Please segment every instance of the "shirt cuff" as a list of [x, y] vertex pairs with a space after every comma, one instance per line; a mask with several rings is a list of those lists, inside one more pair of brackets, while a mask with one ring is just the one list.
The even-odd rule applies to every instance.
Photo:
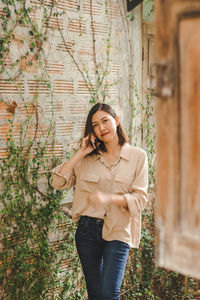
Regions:
[[73, 174], [73, 169], [72, 171], [65, 174], [66, 175], [62, 175], [61, 176], [60, 171], [65, 162], [63, 162], [63, 163], [57, 166], [53, 169], [52, 168], [51, 173], [57, 175], [57, 176], [62, 177], [67, 181]]
[[139, 213], [140, 215], [140, 211], [141, 211], [136, 198], [133, 194], [127, 193], [128, 194], [124, 194], [125, 200], [126, 198], [128, 208], [131, 216], [134, 217], [138, 216]]
[[58, 175], [60, 174], [52, 173], [50, 180], [50, 183], [53, 188], [58, 189], [62, 189], [65, 185], [66, 183], [66, 179], [62, 176]]

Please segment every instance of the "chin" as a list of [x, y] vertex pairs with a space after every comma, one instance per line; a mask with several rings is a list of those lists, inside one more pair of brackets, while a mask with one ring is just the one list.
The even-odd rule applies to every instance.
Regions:
[[113, 137], [107, 136], [109, 137], [105, 136], [106, 137], [101, 140], [105, 143], [111, 142], [115, 139]]

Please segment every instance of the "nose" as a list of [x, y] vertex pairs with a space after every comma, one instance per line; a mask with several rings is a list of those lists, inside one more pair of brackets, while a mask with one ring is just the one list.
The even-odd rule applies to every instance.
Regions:
[[99, 126], [100, 131], [103, 131], [104, 129], [104, 124], [100, 123]]

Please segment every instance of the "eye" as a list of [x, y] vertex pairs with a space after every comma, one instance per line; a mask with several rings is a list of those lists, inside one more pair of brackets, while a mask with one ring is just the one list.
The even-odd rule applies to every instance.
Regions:
[[103, 121], [104, 123], [108, 121], [108, 119], [104, 119]]
[[95, 128], [97, 125], [98, 124], [94, 124], [93, 123], [92, 128]]

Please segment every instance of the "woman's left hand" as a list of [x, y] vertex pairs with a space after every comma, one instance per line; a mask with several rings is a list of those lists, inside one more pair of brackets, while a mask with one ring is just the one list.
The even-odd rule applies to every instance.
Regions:
[[109, 194], [104, 193], [99, 191], [95, 191], [95, 192], [90, 193], [87, 198], [87, 199], [89, 203], [90, 204], [96, 207], [99, 206], [109, 204]]

